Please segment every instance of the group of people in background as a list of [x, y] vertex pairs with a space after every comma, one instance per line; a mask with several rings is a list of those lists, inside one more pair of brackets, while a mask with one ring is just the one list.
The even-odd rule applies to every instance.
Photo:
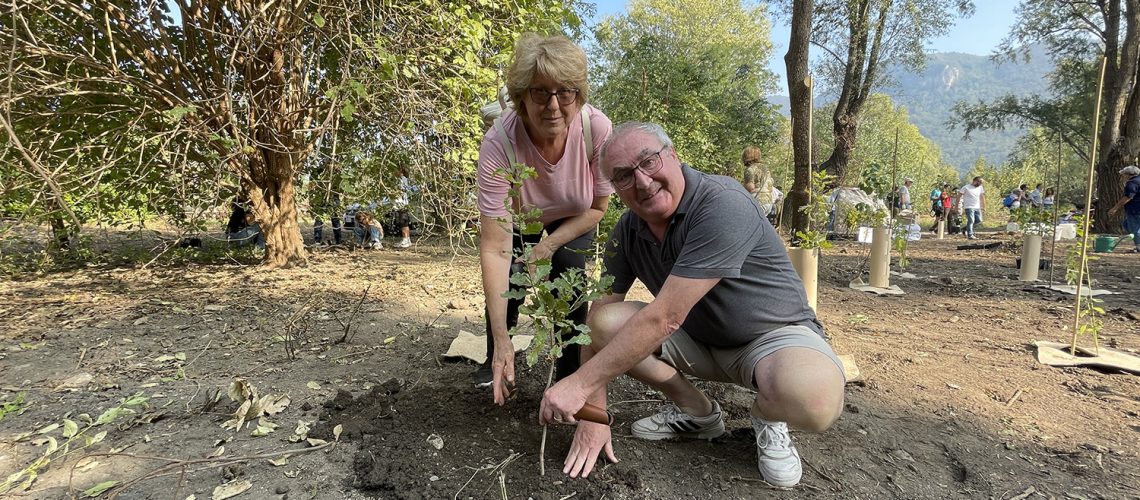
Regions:
[[[386, 224], [398, 232], [401, 239], [392, 246], [405, 249], [412, 245], [411, 237], [413, 221], [409, 211], [410, 197], [419, 190], [409, 179], [407, 171], [401, 167], [399, 171], [397, 195], [391, 198], [385, 197], [381, 201], [367, 204], [355, 203], [349, 204], [343, 213], [331, 213], [328, 218], [332, 228], [332, 240], [325, 240], [326, 221], [321, 213], [316, 213], [313, 226], [314, 244], [344, 244], [343, 230], [352, 230], [354, 243], [366, 249], [380, 249], [385, 235], [384, 225], [378, 218], [381, 213], [387, 216]], [[264, 236], [247, 202], [239, 197], [231, 202], [231, 213], [226, 228], [226, 240], [236, 245], [253, 245], [260, 249], [265, 247]]]

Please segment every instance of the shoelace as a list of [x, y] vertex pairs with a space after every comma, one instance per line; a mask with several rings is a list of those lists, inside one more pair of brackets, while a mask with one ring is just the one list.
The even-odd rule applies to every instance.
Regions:
[[776, 424], [761, 424], [761, 433], [757, 433], [757, 445], [767, 449], [776, 449], [785, 450], [790, 449], [790, 445], [791, 441], [790, 436], [786, 431], [778, 432]]
[[662, 407], [657, 416], [661, 418], [662, 422], [666, 424], [677, 421], [680, 417], [681, 413], [679, 409], [675, 404]]

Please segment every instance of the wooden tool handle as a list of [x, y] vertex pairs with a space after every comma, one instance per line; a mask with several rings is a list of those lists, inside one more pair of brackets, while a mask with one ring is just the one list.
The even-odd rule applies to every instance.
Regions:
[[578, 420], [583, 420], [610, 426], [614, 423], [614, 416], [606, 410], [587, 403], [573, 416]]

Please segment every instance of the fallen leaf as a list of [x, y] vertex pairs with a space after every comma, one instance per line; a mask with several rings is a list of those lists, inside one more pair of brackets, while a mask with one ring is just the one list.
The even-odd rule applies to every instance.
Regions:
[[294, 478], [298, 477], [300, 473], [300, 469], [296, 469], [291, 471], [286, 471], [284, 472], [284, 476], [290, 478]]
[[307, 438], [307, 435], [310, 430], [308, 423], [304, 421], [298, 421], [297, 425], [292, 436], [290, 436], [289, 441], [292, 442], [298, 442], [303, 440]]
[[385, 344], [390, 344], [394, 342], [397, 338], [396, 336], [392, 336], [392, 337], [385, 338], [384, 341]]
[[443, 438], [435, 434], [431, 434], [427, 439], [427, 441], [431, 446], [437, 450], [441, 450], [444, 446], [444, 442]]
[[52, 390], [54, 391], [71, 390], [84, 388], [92, 381], [93, 377], [90, 373], [80, 372], [64, 380]]
[[248, 490], [252, 487], [252, 483], [247, 480], [242, 480], [221, 485], [215, 488], [212, 495], [212, 500], [224, 500], [241, 494]]
[[334, 427], [333, 432], [334, 436], [334, 440], [339, 441], [339, 438], [343, 431], [343, 427], [340, 423]]
[[314, 447], [319, 446], [326, 444], [327, 444], [327, 441], [321, 439], [315, 438], [308, 438], [306, 441], [309, 445]]
[[229, 396], [233, 402], [243, 401], [252, 398], [256, 398], [257, 393], [255, 387], [242, 378], [235, 378], [231, 383], [228, 390]]
[[268, 461], [271, 465], [279, 467], [283, 466], [288, 464], [289, 455], [285, 455], [280, 458], [276, 459], [269, 459]]
[[219, 446], [219, 447], [209, 454], [206, 458], [215, 458], [223, 455], [225, 451], [225, 447], [223, 446]]
[[85, 495], [90, 498], [96, 498], [102, 495], [106, 491], [118, 484], [119, 481], [115, 480], [111, 480], [100, 483], [84, 491]]
[[226, 310], [228, 307], [224, 305], [216, 304], [209, 304], [204, 306], [204, 310], [213, 312], [222, 311]]
[[40, 434], [45, 434], [53, 431], [59, 428], [61, 424], [54, 423], [38, 430], [37, 433]]
[[951, 389], [960, 389], [960, 386], [951, 383], [947, 383], [947, 387]]
[[320, 390], [321, 388], [320, 384], [315, 381], [309, 381], [306, 385], [307, 388], [314, 390]]
[[291, 401], [288, 395], [284, 395], [280, 396], [266, 396], [261, 399], [261, 407], [265, 414], [274, 415], [281, 412], [289, 405]]

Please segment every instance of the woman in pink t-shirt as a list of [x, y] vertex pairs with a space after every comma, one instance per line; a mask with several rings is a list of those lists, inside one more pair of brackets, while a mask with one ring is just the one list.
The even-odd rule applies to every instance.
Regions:
[[[585, 268], [586, 257], [582, 251], [592, 250], [596, 228], [608, 205], [608, 197], [614, 191], [598, 166], [599, 151], [612, 130], [612, 122], [600, 111], [586, 104], [588, 90], [586, 57], [582, 49], [563, 36], [543, 37], [526, 33], [517, 43], [514, 58], [506, 73], [506, 87], [514, 108], [505, 110], [498, 123], [488, 131], [481, 144], [478, 165], [478, 202], [481, 230], [479, 246], [485, 303], [488, 361], [474, 373], [476, 386], [492, 385], [495, 403], [504, 404], [508, 395], [507, 386], [514, 384], [514, 351], [507, 331], [517, 323], [519, 302], [501, 297], [508, 289], [512, 263], [524, 240], [533, 245], [534, 260], [551, 259], [553, 279], [569, 268]], [[543, 235], [521, 235], [506, 208], [508, 203], [542, 210]], [[520, 201], [507, 199], [509, 184], [499, 172], [509, 166], [512, 153], [516, 161], [535, 169], [537, 176], [522, 182]], [[571, 374], [580, 363], [577, 344], [565, 349], [556, 369], [558, 379]], [[585, 305], [568, 316], [577, 324], [585, 323]], [[587, 151], [582, 112], [589, 121], [591, 149]]]

